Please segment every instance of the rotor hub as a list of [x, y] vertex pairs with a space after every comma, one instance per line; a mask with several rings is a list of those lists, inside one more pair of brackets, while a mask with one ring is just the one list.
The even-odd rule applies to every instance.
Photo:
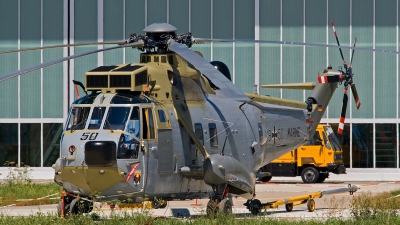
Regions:
[[130, 35], [130, 38], [125, 43], [131, 43], [140, 41], [143, 42], [143, 47], [139, 48], [138, 49], [144, 52], [163, 53], [168, 52], [169, 40], [173, 40], [181, 44], [185, 44], [190, 48], [192, 44], [192, 37], [190, 32], [188, 33], [178, 35], [176, 34], [177, 28], [167, 23], [155, 23], [148, 26], [144, 29], [145, 35], [138, 35], [134, 33]]

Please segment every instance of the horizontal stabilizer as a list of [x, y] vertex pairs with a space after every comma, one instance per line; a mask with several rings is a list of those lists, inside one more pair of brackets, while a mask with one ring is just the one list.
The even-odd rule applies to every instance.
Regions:
[[266, 88], [275, 88], [290, 89], [307, 90], [313, 90], [316, 85], [316, 83], [314, 82], [307, 82], [303, 83], [299, 83], [283, 84], [281, 84], [266, 85], [262, 85], [259, 87]]

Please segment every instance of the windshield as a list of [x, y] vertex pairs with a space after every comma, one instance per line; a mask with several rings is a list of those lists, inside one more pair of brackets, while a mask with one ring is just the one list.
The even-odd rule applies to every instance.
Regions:
[[85, 128], [86, 122], [87, 121], [90, 110], [90, 107], [79, 107], [73, 106], [70, 111], [69, 120], [67, 124], [67, 130], [81, 130]]
[[333, 147], [333, 150], [341, 150], [339, 142], [332, 129], [330, 126], [324, 126], [325, 133], [327, 134], [329, 141]]
[[104, 115], [105, 113], [106, 107], [94, 107], [93, 110], [89, 123], [88, 129], [99, 129], [103, 120]]
[[110, 107], [107, 115], [106, 120], [103, 126], [103, 129], [118, 130], [124, 130], [125, 128], [126, 122], [127, 122], [131, 107]]

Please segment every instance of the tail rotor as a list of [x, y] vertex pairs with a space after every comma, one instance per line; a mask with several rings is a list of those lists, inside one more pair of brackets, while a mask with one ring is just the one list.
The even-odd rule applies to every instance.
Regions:
[[[348, 93], [347, 95], [348, 87], [350, 86], [355, 102], [357, 110], [359, 109], [361, 104], [359, 98], [356, 88], [355, 84], [353, 83], [353, 79], [352, 64], [354, 56], [354, 50], [353, 48], [351, 58], [349, 67], [344, 58], [343, 53], [341, 47], [339, 50], [343, 63], [344, 71], [340, 70], [341, 74], [335, 76], [325, 77], [318, 77], [318, 82], [320, 83], [339, 82], [339, 85], [343, 83], [344, 87], [344, 93], [341, 112], [338, 130], [338, 134], [342, 134], [343, 132], [345, 118], [346, 114], [348, 99]], [[332, 27], [338, 46], [340, 47], [340, 43], [336, 32], [333, 20], [331, 20]], [[357, 39], [356, 37], [355, 39], [353, 47], [357, 46], [356, 45]]]

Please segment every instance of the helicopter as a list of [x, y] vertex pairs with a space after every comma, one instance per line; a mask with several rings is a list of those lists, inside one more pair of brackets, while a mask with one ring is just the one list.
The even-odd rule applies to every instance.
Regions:
[[[141, 51], [140, 62], [124, 64], [100, 66], [85, 73], [84, 84], [79, 81], [73, 81], [77, 91], [80, 86], [84, 91], [86, 96], [78, 97], [71, 105], [61, 138], [61, 155], [53, 166], [55, 173], [54, 181], [62, 187], [67, 194], [58, 205], [58, 210], [73, 214], [91, 212], [95, 199], [129, 201], [135, 204], [150, 199], [154, 208], [166, 207], [168, 201], [204, 198], [209, 198], [206, 211], [209, 215], [217, 213], [224, 214], [232, 213], [233, 197], [242, 197], [248, 200], [247, 204], [255, 215], [261, 208], [260, 201], [254, 198], [256, 177], [264, 175], [258, 170], [274, 159], [311, 140], [320, 121], [338, 85], [344, 82], [345, 88], [342, 111], [343, 123], [347, 105], [347, 88], [351, 87], [357, 106], [359, 102], [353, 79], [352, 66], [345, 63], [339, 42], [335, 31], [337, 45], [315, 45], [339, 48], [346, 70], [334, 70], [330, 67], [318, 71], [318, 82], [294, 84], [262, 85], [266, 88], [287, 88], [312, 90], [305, 102], [276, 98], [255, 93], [243, 93], [233, 84], [228, 67], [221, 61], [207, 61], [201, 54], [190, 49], [191, 45], [209, 42], [228, 42], [233, 40], [194, 38], [191, 33], [177, 34], [177, 28], [167, 23], [154, 23], [143, 29], [144, 35], [132, 33], [128, 40], [94, 44], [117, 44], [115, 46], [66, 57], [42, 64], [0, 77], [0, 82], [28, 72], [78, 57], [119, 48], [133, 47]], [[257, 41], [261, 43], [290, 44], [308, 45], [304, 43], [266, 41]], [[67, 45], [77, 46], [86, 44]]]

